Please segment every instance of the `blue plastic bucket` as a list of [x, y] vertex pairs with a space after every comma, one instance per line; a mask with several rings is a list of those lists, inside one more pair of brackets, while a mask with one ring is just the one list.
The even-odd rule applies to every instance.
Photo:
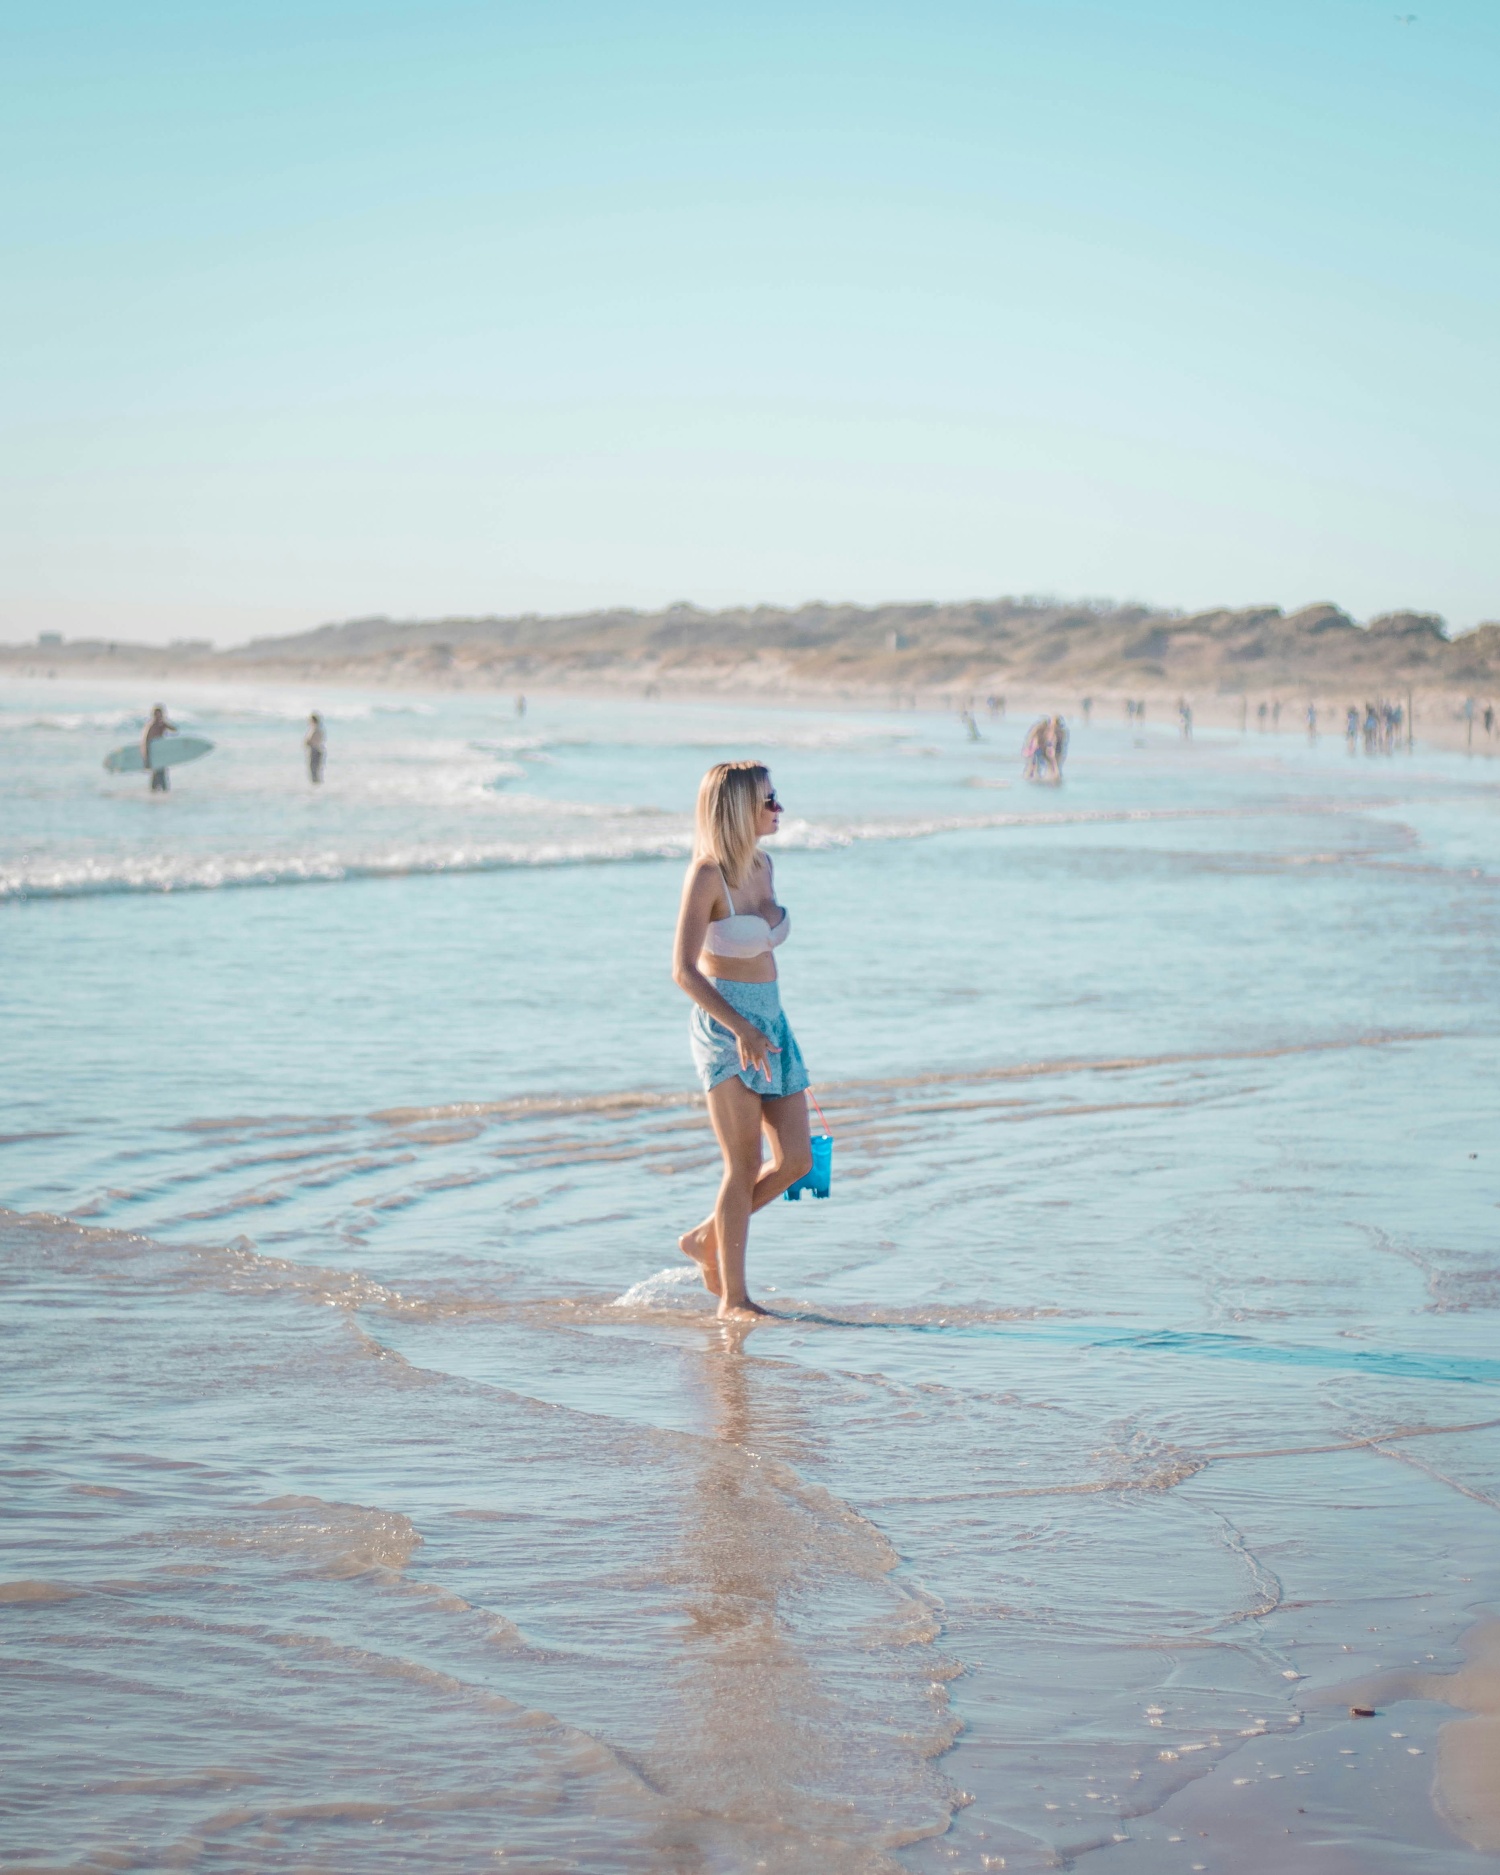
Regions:
[[830, 1133], [818, 1133], [811, 1136], [812, 1164], [810, 1170], [789, 1187], [784, 1195], [789, 1200], [799, 1200], [804, 1191], [817, 1198], [828, 1198], [831, 1192], [833, 1139]]

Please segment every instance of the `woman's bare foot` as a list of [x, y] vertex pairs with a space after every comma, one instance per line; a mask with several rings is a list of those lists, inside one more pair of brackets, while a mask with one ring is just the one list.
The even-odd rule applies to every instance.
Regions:
[[747, 1296], [734, 1304], [721, 1298], [716, 1314], [719, 1320], [741, 1321], [769, 1317], [771, 1312], [756, 1304]]
[[684, 1255], [699, 1265], [705, 1287], [711, 1295], [718, 1296], [721, 1290], [717, 1252], [712, 1219], [679, 1237], [679, 1247]]

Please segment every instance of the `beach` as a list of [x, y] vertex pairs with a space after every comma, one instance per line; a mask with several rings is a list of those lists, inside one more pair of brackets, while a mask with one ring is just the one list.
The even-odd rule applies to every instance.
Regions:
[[[942, 710], [538, 693], [318, 686], [281, 680], [163, 684], [171, 720], [216, 745], [161, 797], [101, 767], [157, 696], [87, 672], [12, 681], [0, 705], [0, 902], [8, 1047], [0, 1195], [10, 1385], [0, 1599], [12, 1709], [0, 1858], [6, 1868], [816, 1871], [1477, 1871], [1496, 1866], [1492, 1621], [1500, 1591], [1500, 1267], [1494, 1245], [1500, 835], [1491, 765], [1429, 742], [1374, 758], [1302, 729], [1075, 717], [1062, 787], [1021, 781], [1022, 709], [964, 728]], [[835, 1140], [833, 1197], [771, 1206], [751, 1231], [750, 1285], [774, 1319], [726, 1330], [674, 1242], [708, 1207], [718, 1174], [669, 959], [696, 780], [714, 760], [763, 758], [788, 812], [772, 851], [794, 935], [778, 956], [786, 1002]], [[300, 741], [310, 708], [328, 723], [327, 780], [308, 785]]]

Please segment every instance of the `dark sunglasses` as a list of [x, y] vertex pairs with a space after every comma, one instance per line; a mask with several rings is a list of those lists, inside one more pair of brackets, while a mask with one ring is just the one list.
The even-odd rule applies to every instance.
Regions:
[[774, 791], [764, 798], [761, 804], [764, 809], [778, 813], [784, 810]]

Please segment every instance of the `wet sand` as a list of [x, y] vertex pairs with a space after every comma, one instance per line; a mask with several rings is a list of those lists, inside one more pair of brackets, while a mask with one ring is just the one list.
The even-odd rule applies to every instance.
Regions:
[[[1477, 1715], [1421, 1697], [1354, 1721], [1343, 1689], [1377, 1675], [1444, 1676], [1499, 1593], [1500, 1409], [1494, 1204], [1497, 817], [1477, 763], [1348, 761], [1340, 749], [1080, 730], [1063, 795], [976, 795], [1014, 776], [1014, 745], [968, 742], [950, 718], [538, 702], [520, 729], [500, 698], [344, 696], [326, 786], [309, 791], [299, 756], [305, 696], [220, 689], [201, 703], [216, 750], [161, 807], [103, 774], [98, 753], [123, 737], [119, 696], [34, 700], [4, 734], [8, 1096], [0, 1099], [0, 1253], [9, 1364], [1, 1615], [17, 1709], [0, 1826], [20, 1866], [281, 1869], [867, 1875], [1097, 1870], [1472, 1875], [1496, 1862], [1448, 1825], [1428, 1794], [1452, 1732], [1456, 1819]], [[795, 923], [783, 991], [837, 1140], [832, 1201], [773, 1206], [755, 1225], [751, 1288], [774, 1314], [726, 1337], [674, 1241], [712, 1194], [716, 1164], [667, 967], [690, 793], [712, 748], [764, 752], [797, 818], [776, 865]], [[848, 932], [875, 933], [851, 969]]]
[[1462, 1638], [1463, 1664], [1450, 1672], [1397, 1671], [1369, 1677], [1340, 1690], [1350, 1706], [1373, 1709], [1378, 1717], [1399, 1716], [1399, 1710], [1415, 1700], [1462, 1710], [1472, 1716], [1443, 1723], [1438, 1732], [1433, 1792], [1439, 1813], [1457, 1835], [1476, 1849], [1500, 1853], [1500, 1620], [1490, 1619], [1479, 1623]]

